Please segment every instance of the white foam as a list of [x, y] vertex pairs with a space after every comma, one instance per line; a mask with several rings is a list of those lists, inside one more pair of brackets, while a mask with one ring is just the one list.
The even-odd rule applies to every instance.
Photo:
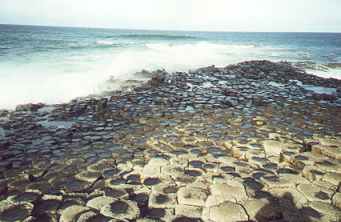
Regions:
[[[185, 71], [211, 65], [222, 66], [252, 59], [271, 59], [271, 52], [282, 55], [286, 50], [269, 47], [261, 47], [253, 45], [244, 45], [222, 44], [206, 42], [191, 42], [193, 43], [171, 44], [167, 43], [147, 44], [143, 47], [110, 48], [100, 51], [85, 51], [68, 53], [49, 54], [49, 59], [41, 56], [24, 62], [7, 61], [0, 63], [0, 108], [13, 108], [19, 104], [34, 102], [53, 103], [57, 103], [66, 102], [77, 97], [86, 96], [90, 94], [99, 93], [106, 87], [104, 83], [112, 76], [118, 80], [138, 79], [141, 78], [133, 74], [144, 69], [146, 70], [165, 69], [169, 72], [178, 71]], [[98, 40], [96, 44], [113, 44], [112, 42], [105, 40]], [[115, 86], [112, 88], [117, 88], [120, 86]]]
[[334, 69], [330, 68], [326, 71], [316, 70], [312, 70], [308, 69], [306, 70], [308, 74], [309, 73], [320, 77], [327, 78], [331, 78], [340, 79], [341, 81], [341, 70], [340, 68]]
[[113, 41], [105, 40], [98, 40], [97, 39], [96, 44], [101, 45], [114, 45], [114, 42]]
[[303, 85], [303, 88], [309, 91], [313, 92], [317, 94], [325, 94], [332, 95], [336, 94], [337, 91], [336, 88], [324, 87], [312, 85]]

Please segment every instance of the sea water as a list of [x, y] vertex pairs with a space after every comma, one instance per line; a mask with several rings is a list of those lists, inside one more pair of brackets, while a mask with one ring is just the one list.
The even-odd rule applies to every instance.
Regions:
[[18, 104], [34, 102], [55, 103], [66, 102], [74, 98], [102, 92], [106, 86], [105, 82], [110, 78], [120, 80], [139, 79], [134, 73], [143, 70], [165, 69], [170, 72], [177, 71], [184, 71], [210, 65], [222, 66], [247, 60], [264, 59], [275, 61], [286, 61], [302, 63], [310, 71], [321, 76], [328, 77], [341, 78], [341, 70], [337, 68], [328, 68], [322, 65], [341, 62], [341, 33], [279, 33], [203, 32], [126, 30], [89, 28], [51, 27], [4, 25], [0, 25], [0, 108], [13, 108]]

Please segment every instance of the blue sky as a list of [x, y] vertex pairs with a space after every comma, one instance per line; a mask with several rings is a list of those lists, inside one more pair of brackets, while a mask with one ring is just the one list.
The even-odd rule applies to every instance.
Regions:
[[0, 24], [21, 24], [67, 26], [102, 27], [115, 28], [158, 29], [175, 30], [233, 31], [278, 31], [313, 32], [341, 32], [341, 0], [234, 0], [0, 0]]

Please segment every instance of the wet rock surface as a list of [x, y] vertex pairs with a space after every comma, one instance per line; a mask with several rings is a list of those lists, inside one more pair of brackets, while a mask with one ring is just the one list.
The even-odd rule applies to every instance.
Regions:
[[[169, 74], [163, 70], [151, 73], [144, 71], [144, 75], [150, 75], [151, 80], [132, 89], [112, 92], [110, 96], [81, 98], [68, 103], [55, 105], [33, 104], [19, 106], [15, 111], [1, 111], [0, 120], [0, 221], [206, 221], [210, 222], [229, 221], [341, 221], [341, 98], [339, 92], [341, 81], [309, 75], [287, 63], [274, 63], [266, 61], [251, 61], [220, 68], [212, 66], [184, 73]], [[325, 94], [324, 87], [333, 94]]]

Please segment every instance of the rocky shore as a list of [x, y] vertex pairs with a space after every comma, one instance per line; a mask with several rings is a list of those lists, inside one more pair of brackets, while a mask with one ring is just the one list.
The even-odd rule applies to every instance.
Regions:
[[186, 222], [197, 221], [218, 222], [241, 221], [341, 221], [341, 80], [325, 79], [310, 75], [286, 62], [276, 63], [265, 61], [250, 61], [221, 68], [211, 66], [185, 73], [181, 72], [170, 74], [164, 71], [141, 73], [152, 77], [149, 81], [126, 90], [112, 92], [110, 95], [77, 99], [69, 103], [52, 105], [30, 104], [18, 106], [15, 111], [0, 111], [0, 221], [59, 221], [63, 222], [118, 221], [135, 221], [140, 222], [159, 221]]

